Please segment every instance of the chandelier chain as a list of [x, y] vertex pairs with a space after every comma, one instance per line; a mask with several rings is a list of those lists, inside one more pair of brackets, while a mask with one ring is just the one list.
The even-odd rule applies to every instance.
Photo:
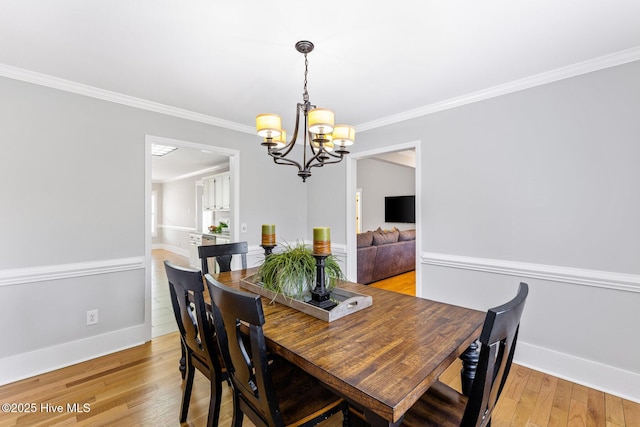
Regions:
[[307, 82], [308, 66], [308, 62], [307, 55], [308, 54], [304, 53], [305, 63], [304, 83], [304, 89], [303, 98], [304, 102], [308, 102], [309, 98], [309, 97], [307, 89]]

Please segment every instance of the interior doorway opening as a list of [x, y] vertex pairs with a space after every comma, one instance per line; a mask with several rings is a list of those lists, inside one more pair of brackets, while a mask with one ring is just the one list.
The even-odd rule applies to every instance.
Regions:
[[[421, 216], [420, 212], [421, 200], [421, 166], [419, 140], [351, 154], [347, 162], [347, 199], [346, 203], [347, 213], [347, 279], [357, 281], [357, 233], [364, 231], [374, 223], [385, 222], [379, 218], [384, 216], [384, 206], [379, 207], [378, 219], [367, 222], [367, 209], [365, 201], [370, 199], [367, 191], [358, 180], [358, 164], [360, 160], [375, 159], [380, 161], [393, 162], [400, 161], [399, 158], [405, 158], [410, 151], [414, 169], [415, 211], [416, 257], [415, 261], [416, 271], [416, 295], [421, 297], [421, 290], [419, 285], [421, 276], [419, 265], [421, 248], [420, 239], [420, 228]], [[392, 177], [384, 177], [391, 181]]]
[[[164, 267], [160, 266], [161, 271], [159, 273], [157, 262], [155, 272], [152, 260], [153, 239], [152, 226], [154, 213], [157, 219], [158, 211], [152, 209], [153, 182], [152, 178], [153, 166], [151, 150], [153, 145], [168, 145], [176, 147], [184, 152], [188, 151], [197, 154], [202, 152], [202, 156], [213, 153], [227, 160], [225, 167], [228, 172], [230, 180], [229, 189], [229, 238], [236, 242], [239, 237], [239, 190], [240, 186], [239, 175], [239, 150], [148, 135], [145, 138], [145, 231], [145, 317], [146, 339], [150, 340], [153, 335], [153, 316], [154, 302], [152, 277], [157, 278], [167, 278], [163, 274]], [[198, 198], [202, 198], [202, 194], [197, 194], [197, 186], [193, 185], [196, 192], [191, 200], [187, 200], [188, 205], [187, 209], [190, 220], [183, 225], [174, 226], [172, 231], [186, 233], [200, 229], [202, 222], [202, 214], [199, 215]], [[216, 167], [210, 170], [194, 167], [195, 171], [177, 177], [183, 179], [207, 173], [216, 174]], [[189, 244], [187, 236], [187, 247], [173, 248], [179, 257], [189, 258]], [[165, 289], [168, 291], [168, 284]], [[175, 319], [171, 320], [175, 323]]]

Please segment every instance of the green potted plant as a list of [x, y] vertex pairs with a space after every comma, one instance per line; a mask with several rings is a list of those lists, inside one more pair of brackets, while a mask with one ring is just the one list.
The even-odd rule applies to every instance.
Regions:
[[[299, 242], [294, 246], [285, 244], [285, 250], [266, 256], [263, 264], [259, 267], [258, 278], [265, 288], [279, 294], [300, 300], [305, 298], [315, 286], [316, 276], [316, 259], [313, 255], [310, 247]], [[329, 290], [333, 289], [339, 281], [345, 278], [335, 256], [330, 254], [325, 260], [325, 287]]]

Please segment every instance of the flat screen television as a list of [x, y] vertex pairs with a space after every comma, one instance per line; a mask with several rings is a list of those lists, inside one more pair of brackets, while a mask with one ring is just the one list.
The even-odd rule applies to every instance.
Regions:
[[389, 196], [385, 197], [385, 222], [390, 223], [415, 223], [415, 195], [409, 196]]

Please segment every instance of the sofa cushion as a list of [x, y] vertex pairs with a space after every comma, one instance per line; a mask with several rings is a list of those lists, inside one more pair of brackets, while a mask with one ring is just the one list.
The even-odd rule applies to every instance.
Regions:
[[415, 233], [415, 229], [411, 230], [403, 230], [399, 232], [399, 234], [398, 241], [402, 241], [415, 240], [416, 236]]
[[373, 239], [373, 232], [369, 231], [366, 232], [357, 234], [357, 248], [367, 247], [372, 245]]
[[380, 280], [415, 269], [416, 258], [415, 241], [404, 241], [393, 244], [377, 246], [376, 258], [373, 272], [372, 281], [376, 281]]
[[397, 230], [389, 231], [383, 231], [379, 229], [373, 233], [373, 245], [383, 245], [398, 242], [399, 233]]
[[374, 281], [373, 276], [375, 265], [376, 258], [377, 248], [376, 246], [369, 246], [357, 249], [357, 279], [358, 283], [365, 284], [370, 283]]

